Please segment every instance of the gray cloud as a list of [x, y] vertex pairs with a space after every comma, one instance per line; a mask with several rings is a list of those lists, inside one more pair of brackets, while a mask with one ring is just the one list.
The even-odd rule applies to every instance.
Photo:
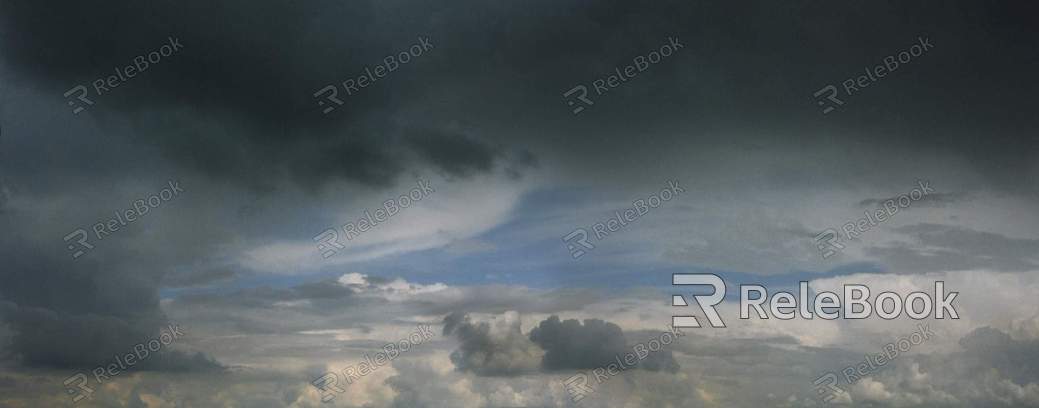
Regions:
[[[588, 319], [583, 322], [571, 319], [563, 321], [554, 315], [543, 321], [531, 330], [529, 337], [522, 335], [518, 313], [507, 313], [490, 322], [473, 322], [469, 315], [456, 312], [445, 316], [443, 334], [456, 336], [460, 342], [459, 348], [451, 354], [451, 358], [458, 369], [488, 376], [513, 376], [537, 371], [582, 370], [603, 367], [632, 352], [634, 346], [627, 342], [622, 329], [617, 325], [597, 319]], [[651, 371], [675, 372], [680, 368], [669, 349], [652, 352], [645, 359], [638, 362], [636, 367]]]
[[[632, 339], [627, 339], [622, 329], [615, 324], [598, 319], [586, 319], [582, 322], [575, 319], [560, 320], [558, 316], [552, 315], [530, 331], [530, 340], [545, 350], [541, 365], [544, 370], [572, 370], [592, 369], [605, 366], [633, 352]], [[668, 348], [648, 354], [645, 359], [637, 363], [636, 367], [652, 371], [661, 371], [676, 372], [679, 367]], [[643, 339], [633, 339], [638, 342]]]
[[[130, 352], [134, 344], [156, 337], [169, 321], [158, 306], [158, 296], [153, 273], [142, 272], [136, 276], [124, 274], [121, 265], [106, 269], [89, 260], [73, 261], [70, 257], [56, 258], [36, 246], [26, 247], [26, 242], [8, 239], [2, 241], [5, 262], [4, 273], [0, 274], [0, 321], [10, 329], [9, 343], [3, 352], [10, 359], [26, 367], [65, 368], [89, 368], [110, 360], [115, 355]], [[156, 369], [173, 368], [213, 368], [205, 356], [198, 357], [174, 352], [146, 364]], [[43, 246], [57, 254], [65, 254], [52, 246]]]
[[593, 369], [609, 363], [630, 350], [626, 350], [626, 343], [623, 331], [619, 326], [599, 319], [586, 319], [583, 324], [579, 320], [570, 319], [562, 321], [556, 316], [552, 316], [531, 330], [530, 339], [547, 351], [541, 364], [548, 370], [575, 369]]
[[973, 330], [958, 341], [963, 350], [948, 354], [931, 354], [907, 356], [895, 360], [894, 366], [881, 371], [872, 377], [873, 384], [855, 384], [850, 391], [854, 405], [888, 407], [916, 405], [959, 407], [978, 406], [1010, 406], [1015, 407], [1036, 406], [1039, 402], [1039, 343], [1034, 339], [1015, 340], [1000, 330], [984, 327]]
[[535, 372], [538, 367], [542, 351], [522, 333], [518, 316], [516, 313], [502, 315], [500, 320], [492, 322], [472, 322], [467, 314], [453, 313], [444, 318], [443, 336], [454, 335], [460, 342], [458, 349], [451, 354], [451, 360], [459, 370], [472, 372], [478, 375], [497, 376], [509, 376]]
[[913, 242], [871, 247], [866, 250], [867, 255], [881, 259], [895, 273], [908, 273], [947, 271], [978, 269], [991, 269], [1003, 271], [1031, 271], [1039, 267], [1039, 239], [1013, 238], [997, 233], [978, 231], [964, 227], [929, 223], [922, 223], [895, 228], [894, 231], [911, 237]]
[[[60, 93], [73, 85], [111, 74], [113, 69], [131, 64], [134, 57], [164, 44], [170, 36], [178, 38], [185, 47], [107, 94], [94, 97], [98, 101], [85, 113], [105, 121], [116, 114], [132, 118], [133, 133], [125, 141], [147, 148], [157, 148], [165, 158], [213, 177], [263, 189], [278, 185], [272, 180], [288, 174], [294, 182], [314, 189], [334, 180], [384, 187], [392, 184], [404, 171], [414, 168], [413, 155], [450, 174], [463, 175], [491, 170], [499, 154], [476, 136], [456, 137], [440, 123], [394, 124], [373, 107], [398, 104], [425, 93], [416, 78], [443, 71], [442, 62], [452, 48], [443, 26], [430, 20], [408, 23], [392, 38], [373, 28], [386, 25], [379, 16], [394, 7], [375, 3], [349, 8], [334, 2], [314, 3], [307, 11], [284, 5], [231, 4], [199, 14], [208, 6], [200, 2], [176, 3], [162, 2], [144, 6], [128, 2], [114, 6], [121, 11], [107, 14], [72, 1], [63, 3], [61, 16], [42, 17], [49, 13], [30, 3], [14, 3], [3, 15], [6, 33], [26, 39], [0, 43], [9, 53], [7, 63]], [[425, 57], [406, 65], [363, 93], [347, 98], [347, 103], [328, 115], [322, 115], [312, 92], [330, 83], [336, 84], [414, 43], [419, 35], [431, 35], [435, 48]], [[275, 18], [283, 25], [278, 35], [271, 35], [265, 22]], [[70, 38], [61, 33], [93, 32], [90, 36]], [[270, 58], [271, 47], [281, 50], [283, 58]], [[320, 64], [300, 62], [321, 54]], [[353, 38], [351, 45], [340, 42], [340, 38]], [[412, 10], [421, 21], [423, 12]], [[357, 24], [340, 24], [356, 18]], [[226, 30], [230, 20], [236, 29]]]

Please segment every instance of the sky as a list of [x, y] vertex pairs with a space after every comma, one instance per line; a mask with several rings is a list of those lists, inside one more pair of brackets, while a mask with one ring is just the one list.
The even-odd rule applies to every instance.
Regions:
[[[1039, 162], [1036, 6], [1030, 2], [655, 1], [414, 2], [410, 1], [207, 2], [195, 1], [105, 2], [0, 0], [0, 228], [0, 407], [366, 407], [1038, 407], [1039, 393]], [[954, 292], [957, 318], [832, 319], [740, 317], [741, 284], [797, 293], [803, 280], [810, 296], [862, 284], [874, 293]], [[726, 284], [716, 307], [727, 327], [709, 326], [700, 287], [673, 285], [675, 274], [713, 274]], [[679, 316], [697, 316], [703, 327], [670, 327]], [[883, 365], [868, 363], [893, 345], [898, 352]], [[836, 373], [836, 389], [818, 386], [828, 373]]]

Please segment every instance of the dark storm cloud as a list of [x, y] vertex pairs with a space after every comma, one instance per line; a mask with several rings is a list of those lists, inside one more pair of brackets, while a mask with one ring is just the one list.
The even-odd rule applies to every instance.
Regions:
[[1035, 258], [1039, 250], [1039, 240], [1033, 239], [1008, 237], [997, 233], [978, 231], [963, 227], [928, 223], [922, 223], [895, 228], [894, 231], [911, 237], [915, 242], [911, 244], [900, 243], [891, 245], [870, 247], [867, 251], [867, 255], [879, 258], [895, 273], [937, 272], [976, 269], [990, 269], [1002, 271], [1032, 271], [1039, 267], [1039, 261]]
[[[509, 376], [529, 373], [537, 370], [540, 352], [537, 346], [523, 335], [518, 319], [490, 323], [486, 322], [472, 322], [468, 315], [456, 312], [444, 317], [443, 336], [455, 335], [460, 343], [458, 349], [451, 353], [451, 360], [459, 370], [472, 372], [484, 376]], [[505, 319], [511, 317], [505, 314]]]
[[[128, 353], [136, 343], [156, 337], [169, 321], [159, 306], [159, 283], [171, 266], [195, 249], [195, 245], [177, 245], [177, 250], [170, 252], [161, 236], [153, 247], [137, 227], [144, 223], [162, 222], [164, 214], [175, 210], [165, 208], [155, 209], [144, 218], [103, 239], [89, 238], [95, 248], [76, 260], [62, 238], [76, 228], [91, 229], [89, 222], [114, 216], [114, 211], [130, 207], [130, 199], [116, 198], [126, 191], [108, 186], [99, 189], [93, 182], [83, 186], [78, 178], [83, 174], [74, 172], [51, 180], [48, 176], [32, 177], [36, 170], [49, 174], [59, 165], [37, 165], [8, 167], [13, 163], [5, 160], [0, 165], [0, 172], [11, 194], [11, 206], [0, 215], [0, 228], [9, 232], [0, 238], [0, 259], [4, 259], [0, 279], [0, 324], [10, 333], [0, 350], [5, 359], [30, 368], [90, 368], [111, 360], [112, 356]], [[218, 366], [206, 357], [167, 351], [150, 363], [142, 363], [141, 369], [207, 369]], [[20, 155], [29, 138], [4, 138], [3, 158]], [[83, 162], [83, 157], [68, 159], [55, 149], [55, 163]], [[76, 141], [66, 145], [56, 136], [56, 143], [75, 149], [80, 147]], [[155, 193], [155, 184], [133, 194]], [[135, 183], [122, 188], [136, 191]], [[49, 151], [45, 144], [34, 147]], [[123, 152], [117, 147], [112, 148], [115, 153]]]
[[[529, 342], [544, 350], [544, 354], [540, 361], [540, 369], [548, 371], [575, 369], [590, 369], [604, 366], [627, 354], [632, 352], [632, 345], [627, 343], [623, 330], [617, 325], [598, 319], [586, 319], [583, 324], [579, 320], [571, 319], [563, 321], [554, 315], [539, 323], [529, 334]], [[669, 349], [648, 354], [645, 359], [638, 363], [638, 367], [652, 371], [677, 371], [678, 365]], [[445, 319], [445, 335], [449, 326], [453, 329], [470, 325], [467, 315], [460, 318], [456, 312]], [[492, 342], [484, 342], [470, 347], [476, 349], [489, 349], [497, 346]]]
[[427, 160], [451, 176], [464, 176], [476, 171], [486, 171], [490, 170], [497, 152], [493, 150], [488, 146], [464, 136], [452, 136], [440, 133], [430, 132], [422, 132], [416, 134], [412, 137], [411, 142], [423, 156]]
[[441, 126], [432, 122], [399, 126], [389, 121], [385, 106], [396, 106], [420, 93], [422, 83], [433, 81], [451, 47], [445, 36], [432, 35], [433, 48], [422, 59], [410, 62], [358, 94], [346, 97], [346, 105], [328, 115], [321, 114], [312, 93], [325, 85], [353, 77], [390, 55], [406, 50], [419, 37], [445, 28], [425, 15], [422, 7], [409, 4], [318, 2], [303, 8], [287, 3], [256, 4], [247, 2], [222, 3], [218, 8], [204, 2], [124, 2], [99, 8], [69, 1], [48, 10], [30, 2], [16, 2], [5, 8], [3, 45], [12, 66], [45, 83], [47, 89], [59, 95], [72, 86], [112, 74], [113, 69], [131, 64], [134, 57], [155, 49], [174, 36], [184, 48], [95, 100], [89, 111], [103, 121], [113, 113], [129, 114], [137, 131], [132, 142], [159, 147], [166, 157], [215, 177], [230, 178], [255, 187], [270, 187], [272, 177], [288, 173], [296, 182], [313, 187], [334, 179], [384, 187], [409, 166], [413, 154], [453, 175], [490, 170], [498, 153], [476, 138], [414, 138], [405, 133], [445, 134]]
[[[158, 305], [158, 295], [153, 275], [143, 272], [137, 275], [126, 274], [117, 267], [105, 268], [96, 263], [85, 260], [74, 262], [70, 257], [56, 258], [42, 251], [51, 250], [63, 255], [59, 248], [30, 246], [23, 242], [7, 239], [3, 243], [4, 274], [0, 274], [0, 319], [12, 332], [10, 342], [2, 354], [26, 366], [63, 368], [72, 367], [92, 367], [109, 360], [114, 355], [132, 351], [133, 344], [155, 337], [168, 322]], [[162, 359], [148, 364], [154, 367], [203, 367], [192, 363], [195, 358], [179, 353], [169, 353]]]
[[[1036, 60], [1022, 59], [1037, 38], [1028, 18], [1036, 6], [1026, 3], [981, 4], [964, 0], [943, 8], [893, 1], [857, 5], [758, 1], [750, 3], [702, 2], [543, 2], [520, 4], [468, 1], [445, 3], [316, 1], [305, 4], [234, 2], [115, 2], [102, 7], [67, 0], [58, 3], [12, 2], [5, 7], [2, 46], [13, 68], [42, 82], [52, 95], [106, 74], [175, 36], [185, 45], [178, 53], [101, 98], [91, 111], [128, 113], [137, 117], [135, 142], [159, 147], [170, 158], [210, 174], [262, 186], [268, 177], [285, 174], [313, 187], [335, 179], [384, 186], [408, 168], [414, 155], [452, 175], [486, 171], [501, 155], [484, 140], [509, 141], [508, 150], [538, 143], [561, 153], [583, 148], [579, 163], [596, 156], [624, 158], [632, 132], [696, 124], [657, 141], [717, 144], [719, 131], [728, 143], [773, 142], [791, 133], [804, 145], [835, 146], [853, 156], [858, 145], [913, 149], [934, 155], [963, 157], [1001, 188], [1036, 190], [1035, 183], [1009, 183], [1015, 175], [1036, 173], [1031, 160], [1039, 153], [1039, 143], [1027, 136], [1037, 121], [1025, 107], [1035, 105], [1039, 94], [1032, 81], [991, 83], [990, 77], [1027, 77]], [[933, 39], [935, 49], [848, 99], [841, 112], [823, 117], [810, 95], [820, 87], [860, 75], [863, 69], [914, 43], [920, 35]], [[685, 44], [675, 55], [600, 96], [590, 111], [573, 117], [560, 95], [576, 84], [589, 84], [662, 45], [672, 36]], [[412, 45], [420, 35], [429, 36], [435, 48], [351, 96], [335, 111], [323, 116], [311, 93], [328, 84], [338, 84]], [[416, 143], [409, 133], [448, 133], [457, 120], [469, 121], [476, 131], [464, 138], [424, 139]], [[522, 141], [502, 133], [514, 123], [524, 124]]]
[[38, 366], [62, 368], [71, 367], [85, 367], [98, 364], [115, 354], [131, 351], [134, 344], [147, 338], [149, 334], [147, 327], [156, 325], [155, 321], [148, 322], [132, 316], [120, 316], [72, 313], [43, 307], [26, 306], [6, 301], [0, 304], [0, 315], [15, 332], [8, 352], [14, 359], [27, 366]]
[[[615, 324], [599, 319], [585, 319], [583, 323], [575, 319], [561, 320], [554, 315], [538, 324], [530, 333], [530, 339], [546, 351], [542, 361], [542, 368], [546, 370], [579, 370], [603, 367], [633, 352], [633, 342], [659, 337], [661, 333], [654, 333], [637, 338], [628, 338], [620, 327]], [[680, 368], [671, 351], [665, 345], [665, 349], [651, 352], [635, 364], [637, 368], [652, 371], [676, 372]]]
[[617, 325], [598, 319], [585, 319], [584, 324], [572, 318], [561, 322], [558, 316], [552, 316], [530, 332], [530, 339], [547, 351], [542, 362], [544, 367], [551, 370], [568, 369], [593, 369], [607, 364], [618, 356], [630, 351], [625, 349], [626, 344], [622, 329]]
[[[451, 355], [451, 360], [459, 370], [472, 372], [481, 376], [515, 376], [538, 371], [579, 370], [603, 367], [633, 352], [633, 346], [627, 343], [624, 333], [617, 325], [597, 319], [585, 319], [584, 324], [576, 320], [562, 321], [555, 315], [543, 321], [529, 333], [529, 337], [523, 335], [518, 314], [508, 313], [501, 315], [490, 321], [474, 322], [467, 313], [455, 312], [444, 317], [443, 336], [454, 335], [459, 341], [459, 347]], [[669, 349], [649, 353], [636, 367], [651, 371], [675, 372], [680, 368]]]

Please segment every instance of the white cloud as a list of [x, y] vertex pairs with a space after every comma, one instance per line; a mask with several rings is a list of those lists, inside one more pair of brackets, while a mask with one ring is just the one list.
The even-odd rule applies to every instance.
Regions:
[[[513, 180], [503, 175], [484, 175], [462, 180], [446, 180], [434, 177], [431, 181], [434, 192], [369, 230], [347, 240], [341, 226], [348, 222], [355, 222], [364, 216], [364, 211], [374, 212], [386, 200], [407, 192], [413, 186], [403, 183], [398, 187], [399, 191], [386, 190], [385, 198], [357, 201], [340, 207], [327, 209], [336, 221], [326, 227], [339, 230], [339, 242], [346, 247], [328, 258], [322, 258], [317, 248], [317, 243], [311, 239], [263, 243], [244, 250], [238, 261], [251, 269], [270, 273], [291, 274], [303, 273], [323, 267], [348, 264], [456, 244], [461, 247], [471, 247], [475, 237], [507, 221], [524, 193], [532, 188], [529, 183]], [[484, 245], [475, 247], [484, 251], [490, 248]]]
[[337, 281], [342, 285], [349, 288], [356, 293], [363, 295], [369, 295], [382, 297], [394, 301], [400, 301], [407, 300], [419, 295], [425, 295], [443, 291], [450, 287], [442, 283], [435, 283], [427, 285], [408, 282], [401, 278], [396, 278], [387, 282], [377, 281], [373, 283], [366, 274], [354, 273], [348, 273], [340, 277]]

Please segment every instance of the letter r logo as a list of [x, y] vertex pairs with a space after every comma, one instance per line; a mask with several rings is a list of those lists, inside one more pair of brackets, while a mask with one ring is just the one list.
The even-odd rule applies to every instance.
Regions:
[[346, 391], [337, 385], [338, 381], [338, 376], [334, 373], [330, 372], [310, 382], [322, 392], [321, 401], [325, 403], [331, 402], [336, 396], [331, 392], [342, 393]]
[[[818, 99], [823, 94], [828, 92], [830, 94], [825, 98], [832, 102], [837, 106], [841, 106], [845, 103], [836, 97], [838, 91], [836, 87], [832, 85], [827, 85], [814, 93], [813, 96]], [[827, 106], [822, 112], [826, 114], [834, 110], [836, 108], [833, 106]], [[826, 102], [822, 100], [817, 100], [817, 105], [821, 106], [825, 106]]]
[[562, 239], [571, 253], [572, 259], [577, 259], [584, 255], [587, 251], [596, 248], [592, 244], [587, 241], [588, 237], [587, 231], [582, 228], [578, 228], [573, 231], [564, 237]]
[[[327, 85], [327, 86], [315, 92], [312, 96], [319, 99], [317, 102], [319, 106], [329, 105], [322, 110], [323, 115], [333, 111], [337, 105], [342, 105], [345, 103], [336, 96], [338, 95], [337, 88], [333, 85]], [[323, 101], [317, 96], [327, 93]], [[336, 106], [329, 104], [327, 102], [334, 102]]]
[[[563, 97], [568, 99], [566, 104], [569, 106], [574, 106], [576, 102], [572, 99], [569, 99], [571, 95], [580, 92], [580, 94], [574, 98], [578, 100], [589, 106], [594, 105], [594, 102], [587, 98], [588, 93], [587, 88], [583, 85], [577, 85], [565, 93], [564, 92]], [[573, 114], [578, 114], [586, 108], [583, 106], [578, 106], [572, 110]]]
[[314, 242], [318, 242], [318, 250], [320, 251], [323, 258], [328, 258], [345, 248], [345, 246], [338, 242], [338, 234], [336, 230], [332, 229], [327, 229], [313, 238]]
[[[88, 90], [85, 86], [81, 85], [77, 85], [64, 93], [63, 95], [67, 98], [71, 96], [75, 93], [79, 93], [80, 94], [74, 98], [89, 105], [93, 105], [95, 103], [87, 98]], [[73, 100], [68, 100], [67, 103], [70, 107], [74, 107], [73, 112], [75, 114], [77, 114], [84, 110], [85, 108]]]
[[87, 398], [95, 391], [86, 385], [88, 380], [86, 376], [82, 373], [78, 373], [66, 379], [63, 383], [66, 387], [66, 393], [71, 395], [76, 394], [73, 398], [73, 404], [80, 402], [82, 399]]
[[[64, 242], [69, 243], [74, 238], [78, 236], [79, 237], [75, 242], [79, 244], [81, 248], [90, 249], [94, 249], [93, 245], [87, 242], [87, 233], [82, 229], [78, 229], [68, 234], [64, 237]], [[75, 251], [72, 255], [72, 259], [76, 259], [84, 254], [85, 251], [76, 247], [75, 245], [70, 244], [66, 247], [71, 251]]]
[[564, 384], [573, 402], [578, 402], [584, 398], [588, 394], [594, 391], [592, 388], [587, 385], [587, 374], [579, 373], [565, 380]]
[[813, 383], [816, 389], [817, 394], [822, 397], [824, 402], [828, 403], [833, 401], [839, 394], [843, 394], [845, 391], [837, 386], [838, 378], [836, 374], [831, 372], [829, 372], [816, 379]]
[[840, 250], [844, 250], [845, 246], [837, 241], [839, 236], [836, 230], [831, 228], [823, 231], [814, 238], [818, 249], [821, 253], [824, 260], [835, 254]]
[[[705, 314], [712, 327], [719, 328], [726, 327], [714, 307], [723, 300], [725, 293], [725, 282], [716, 274], [683, 274], [675, 273], [673, 277], [673, 285], [705, 285], [713, 287], [714, 291], [711, 295], [691, 295]], [[673, 316], [672, 325], [676, 328], [697, 328], [702, 327], [695, 316], [687, 315], [685, 316]], [[683, 295], [672, 295], [672, 306], [681, 307], [689, 306]]]

